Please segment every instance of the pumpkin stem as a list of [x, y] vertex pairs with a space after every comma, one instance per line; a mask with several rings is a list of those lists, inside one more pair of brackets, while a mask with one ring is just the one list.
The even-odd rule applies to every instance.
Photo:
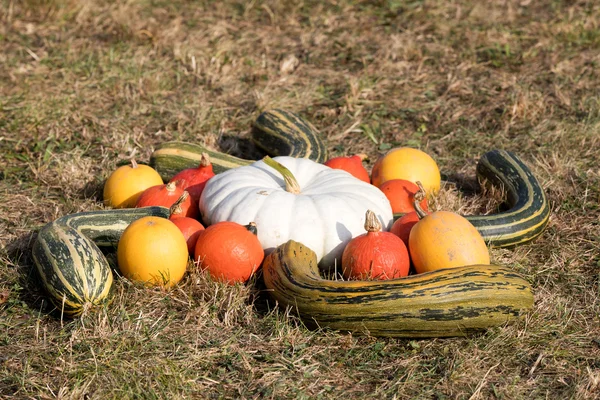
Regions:
[[295, 194], [299, 194], [301, 191], [300, 186], [291, 171], [280, 163], [268, 156], [266, 156], [262, 159], [264, 163], [272, 168], [273, 168], [283, 176], [286, 186], [286, 191]]
[[355, 156], [360, 158], [361, 162], [367, 160], [369, 158], [367, 154], [363, 153], [358, 153], [360, 154], [355, 154]]
[[170, 208], [169, 213], [170, 211], [170, 216], [172, 215], [176, 215], [183, 214], [183, 210], [181, 206], [182, 203], [189, 197], [189, 193], [185, 190], [183, 193], [178, 199]]
[[245, 228], [251, 233], [255, 235], [257, 235], [257, 226], [255, 222], [251, 222], [247, 225], [245, 225]]
[[135, 159], [136, 158], [132, 158], [131, 161], [131, 165], [133, 169], [134, 167], [134, 169], [138, 167], [138, 165]]
[[364, 229], [368, 232], [377, 232], [381, 231], [382, 226], [379, 220], [374, 212], [370, 210], [367, 210], [365, 216], [365, 220]]
[[200, 168], [210, 166], [211, 164], [211, 162], [208, 153], [204, 152], [201, 155]]
[[168, 192], [172, 192], [175, 191], [176, 187], [180, 182], [179, 179], [178, 181], [172, 182], [167, 183], [167, 184], [165, 187], [165, 188]]
[[419, 219], [419, 220], [423, 218], [429, 214], [421, 207], [420, 203], [424, 200], [426, 196], [426, 192], [421, 182], [417, 181], [416, 183], [419, 188], [419, 190], [415, 193], [414, 198], [414, 207], [416, 212]]

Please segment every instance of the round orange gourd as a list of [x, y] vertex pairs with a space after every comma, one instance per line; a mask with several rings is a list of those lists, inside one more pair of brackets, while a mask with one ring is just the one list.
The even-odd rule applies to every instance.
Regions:
[[483, 238], [477, 229], [464, 217], [456, 213], [448, 211], [438, 211], [428, 214], [420, 208], [418, 200], [425, 196], [422, 190], [416, 196], [415, 207], [419, 220], [412, 228], [409, 235], [409, 251], [414, 266], [417, 273], [421, 273], [441, 269], [480, 264], [486, 265], [490, 263], [489, 250]]
[[123, 276], [133, 281], [137, 281], [152, 285], [170, 287], [179, 282], [184, 276], [187, 266], [189, 255], [185, 238], [177, 226], [168, 219], [157, 217], [143, 217], [130, 224], [122, 234], [117, 247], [117, 257], [119, 269]]
[[258, 240], [256, 226], [253, 222], [245, 226], [234, 222], [224, 221], [209, 226], [199, 234], [195, 249], [195, 259], [203, 270], [208, 271], [213, 279], [232, 284], [239, 282], [246, 282], [256, 271], [262, 263], [264, 256], [264, 251], [261, 244]]
[[187, 190], [191, 197], [191, 201], [197, 204], [208, 180], [214, 176], [215, 176], [211, 162], [207, 153], [202, 153], [200, 163], [197, 168], [190, 168], [182, 170], [171, 179], [171, 182], [180, 182], [179, 186], [183, 189]]
[[189, 193], [185, 190], [180, 198], [170, 207], [170, 214], [169, 218], [180, 230], [186, 240], [188, 251], [192, 256], [194, 254], [196, 242], [200, 232], [206, 228], [196, 219], [185, 216], [182, 206], [189, 198]]
[[[409, 213], [414, 211], [414, 204], [415, 194], [419, 191], [419, 187], [413, 182], [403, 179], [394, 179], [383, 182], [379, 187], [379, 188], [386, 196], [390, 202], [394, 214], [399, 213]], [[420, 204], [425, 211], [428, 211], [427, 199], [425, 197]]]
[[389, 232], [394, 234], [400, 238], [403, 241], [407, 248], [409, 247], [409, 238], [410, 232], [416, 223], [419, 222], [419, 218], [416, 212], [412, 211], [404, 215], [400, 218], [394, 222]]
[[323, 164], [331, 168], [344, 170], [348, 172], [358, 179], [370, 183], [370, 178], [368, 172], [362, 163], [364, 156], [358, 155], [351, 156], [345, 156], [335, 157], [328, 160]]
[[[137, 201], [135, 207], [160, 206], [169, 208], [177, 202], [184, 193], [184, 189], [177, 185], [177, 183], [172, 181], [166, 184], [155, 185], [142, 192]], [[197, 203], [193, 201], [189, 195], [178, 204], [181, 210], [181, 215], [192, 218], [196, 218], [199, 215]]]
[[432, 157], [426, 153], [417, 149], [406, 147], [399, 147], [391, 150], [377, 160], [372, 170], [371, 177], [373, 185], [378, 187], [383, 183], [389, 180], [396, 179], [404, 179], [415, 183], [420, 180], [427, 193], [433, 194], [439, 191], [441, 184], [441, 177], [438, 165]]
[[342, 257], [342, 271], [345, 278], [350, 279], [370, 279], [385, 280], [408, 276], [410, 261], [406, 246], [397, 236], [389, 232], [382, 232], [379, 220], [372, 211], [367, 210], [365, 220], [365, 228], [367, 232], [352, 239], [344, 249]]
[[138, 164], [133, 159], [130, 165], [125, 165], [118, 168], [109, 176], [105, 183], [103, 191], [103, 199], [105, 205], [113, 208], [127, 208], [134, 207], [139, 197], [143, 191], [152, 186], [159, 185], [164, 182], [156, 170], [149, 166]]

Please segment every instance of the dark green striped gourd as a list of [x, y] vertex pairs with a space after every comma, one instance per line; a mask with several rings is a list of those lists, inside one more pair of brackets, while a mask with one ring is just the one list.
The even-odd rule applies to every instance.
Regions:
[[39, 232], [32, 249], [33, 258], [42, 283], [52, 302], [64, 316], [72, 317], [80, 315], [85, 310], [103, 303], [109, 295], [113, 280], [112, 271], [100, 247], [116, 247], [123, 231], [132, 222], [144, 216], [157, 216], [168, 218], [169, 210], [163, 207], [146, 207], [134, 209], [107, 210], [84, 212], [67, 215], [45, 225]]
[[[262, 112], [254, 122], [251, 133], [252, 139], [256, 146], [262, 149], [271, 156], [285, 155], [302, 158], [308, 158], [317, 162], [323, 162], [327, 160], [327, 150], [317, 130], [312, 124], [296, 114], [288, 111], [276, 109]], [[197, 167], [201, 161], [202, 153], [208, 153], [215, 173], [219, 173], [229, 169], [250, 164], [255, 161], [238, 158], [221, 152], [210, 150], [201, 145], [182, 142], [167, 142], [159, 146], [152, 154], [150, 160], [150, 165], [159, 172], [164, 181], [168, 181], [176, 174], [184, 169]]]
[[263, 266], [263, 278], [269, 293], [282, 307], [292, 307], [309, 327], [325, 327], [333, 329], [377, 336], [408, 337], [439, 337], [462, 336], [506, 323], [519, 317], [533, 307], [533, 295], [529, 283], [508, 267], [489, 265], [477, 265], [446, 269], [385, 281], [339, 281], [323, 279], [320, 275], [315, 253], [301, 243], [290, 241], [275, 249], [265, 260]]
[[549, 220], [550, 212], [550, 207], [544, 191], [539, 182], [530, 169], [513, 153], [503, 150], [493, 150], [486, 153], [480, 158], [476, 169], [478, 178], [496, 186], [503, 187], [507, 194], [508, 210], [490, 215], [474, 215], [466, 217], [478, 230], [489, 244], [495, 247], [508, 247], [528, 242], [539, 236], [544, 230]]

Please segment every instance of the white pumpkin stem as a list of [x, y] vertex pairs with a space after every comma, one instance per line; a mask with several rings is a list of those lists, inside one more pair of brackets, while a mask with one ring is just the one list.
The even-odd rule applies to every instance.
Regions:
[[291, 171], [280, 163], [268, 156], [263, 157], [263, 162], [278, 172], [283, 176], [286, 186], [286, 191], [295, 194], [299, 194], [301, 191], [300, 186]]
[[367, 210], [365, 216], [365, 220], [364, 229], [368, 232], [377, 232], [381, 231], [382, 227], [382, 226], [379, 220], [374, 212], [370, 210]]
[[419, 220], [423, 218], [429, 214], [421, 207], [420, 203], [424, 200], [426, 196], [426, 192], [421, 182], [417, 181], [416, 183], [419, 188], [419, 189], [416, 194], [415, 192], [414, 201], [414, 207], [416, 212], [419, 219]]

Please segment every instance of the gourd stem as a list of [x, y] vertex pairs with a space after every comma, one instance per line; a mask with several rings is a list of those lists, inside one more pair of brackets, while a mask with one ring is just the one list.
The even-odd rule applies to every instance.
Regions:
[[255, 222], [251, 222], [247, 225], [245, 225], [245, 228], [251, 233], [255, 235], [257, 235], [257, 226]]
[[211, 165], [210, 159], [208, 153], [204, 152], [201, 155], [200, 168], [209, 166], [210, 165]]
[[416, 194], [415, 192], [414, 201], [414, 207], [416, 212], [419, 219], [419, 220], [423, 218], [429, 214], [424, 210], [423, 209], [420, 204], [425, 198], [426, 194], [426, 192], [423, 186], [420, 181], [415, 182], [419, 188], [419, 189]]
[[183, 193], [174, 204], [170, 207], [169, 212], [170, 216], [175, 215], [182, 214], [183, 212], [181, 205], [189, 196], [189, 192], [185, 191]]
[[382, 226], [379, 220], [374, 212], [370, 210], [367, 210], [365, 216], [365, 220], [364, 229], [368, 232], [377, 232], [381, 231]]
[[262, 159], [264, 163], [272, 168], [273, 168], [283, 176], [286, 186], [286, 191], [295, 194], [299, 194], [301, 190], [300, 186], [291, 171], [280, 163], [268, 156], [266, 156]]
[[178, 181], [166, 183], [168, 184], [165, 187], [165, 189], [169, 192], [173, 192], [176, 188], [177, 184], [181, 183], [180, 182], [179, 179]]

